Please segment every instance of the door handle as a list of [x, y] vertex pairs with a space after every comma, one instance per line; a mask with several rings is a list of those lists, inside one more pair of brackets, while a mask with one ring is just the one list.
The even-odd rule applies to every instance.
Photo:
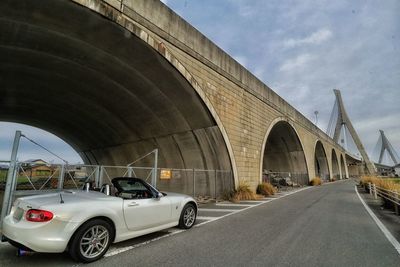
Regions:
[[128, 204], [128, 207], [138, 206], [139, 204], [136, 202], [132, 202]]

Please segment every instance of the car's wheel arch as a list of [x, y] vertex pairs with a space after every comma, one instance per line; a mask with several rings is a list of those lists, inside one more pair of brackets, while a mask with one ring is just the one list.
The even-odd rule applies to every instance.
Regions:
[[191, 200], [187, 202], [182, 206], [184, 206], [188, 204], [192, 204], [194, 207], [197, 215], [198, 208], [197, 203], [194, 201]]
[[106, 221], [111, 227], [113, 232], [111, 234], [111, 243], [113, 243], [115, 239], [116, 233], [116, 226], [113, 220], [108, 217], [104, 216], [96, 216], [87, 219], [80, 224], [75, 230], [71, 236], [70, 236], [67, 248], [68, 250], [70, 247], [71, 242], [76, 234], [79, 230], [81, 228], [87, 223], [91, 221], [99, 219], [100, 220]]

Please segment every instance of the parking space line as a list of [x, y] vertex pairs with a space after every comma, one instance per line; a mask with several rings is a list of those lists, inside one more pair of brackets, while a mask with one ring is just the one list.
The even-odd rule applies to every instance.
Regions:
[[179, 230], [172, 232], [169, 234], [165, 235], [140, 243], [130, 246], [117, 249], [110, 249], [104, 256], [104, 257], [108, 257], [116, 255], [126, 251], [134, 249], [148, 244], [152, 242], [160, 240], [167, 237], [172, 236], [179, 233], [186, 231], [187, 230]]
[[207, 221], [212, 220], [214, 220], [219, 217], [213, 217], [201, 216], [197, 216], [197, 219], [202, 220], [209, 220]]
[[263, 202], [267, 202], [263, 200], [254, 200], [256, 201], [251, 200], [249, 201], [240, 201], [239, 204], [246, 203], [250, 203], [257, 204]]
[[246, 204], [237, 204], [233, 203], [233, 204], [228, 203], [230, 204], [226, 203], [218, 203], [214, 205], [219, 206], [232, 206], [243, 207], [247, 207], [252, 206], [254, 205]]
[[234, 212], [242, 209], [215, 209], [203, 208], [199, 208], [198, 211], [211, 212]]

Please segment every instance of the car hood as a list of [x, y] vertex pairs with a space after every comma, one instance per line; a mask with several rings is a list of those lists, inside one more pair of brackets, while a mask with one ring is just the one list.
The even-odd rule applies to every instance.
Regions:
[[108, 196], [102, 193], [91, 191], [88, 192], [79, 190], [77, 191], [63, 191], [58, 193], [54, 193], [23, 197], [16, 200], [14, 205], [21, 208], [26, 209], [38, 209], [44, 206], [66, 204], [81, 204], [85, 202], [108, 200], [113, 197]]

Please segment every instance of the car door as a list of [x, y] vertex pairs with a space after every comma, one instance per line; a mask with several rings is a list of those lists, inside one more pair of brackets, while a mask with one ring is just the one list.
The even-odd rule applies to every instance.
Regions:
[[171, 203], [168, 197], [162, 197], [160, 198], [134, 199], [124, 199], [124, 214], [126, 223], [129, 230], [134, 231], [138, 231], [159, 226], [172, 222], [171, 215]]

